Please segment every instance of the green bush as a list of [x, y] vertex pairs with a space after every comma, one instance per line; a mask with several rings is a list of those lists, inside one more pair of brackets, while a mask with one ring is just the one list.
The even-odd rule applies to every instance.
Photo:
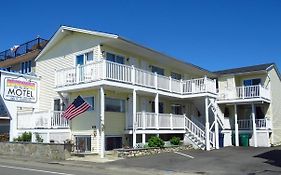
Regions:
[[31, 132], [25, 132], [20, 136], [18, 136], [18, 137], [14, 139], [14, 141], [23, 142], [31, 142], [32, 134]]
[[174, 136], [170, 139], [170, 143], [173, 145], [179, 145], [180, 143], [180, 138], [175, 136]]
[[161, 138], [154, 136], [152, 137], [148, 140], [148, 146], [151, 147], [160, 147], [160, 148], [164, 147], [164, 142]]
[[41, 143], [43, 142], [43, 140], [39, 133], [35, 133], [36, 142]]

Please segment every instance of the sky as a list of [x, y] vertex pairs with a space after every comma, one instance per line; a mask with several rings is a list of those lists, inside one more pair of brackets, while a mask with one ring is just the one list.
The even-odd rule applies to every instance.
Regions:
[[43, 38], [49, 39], [61, 25], [66, 25], [80, 28], [100, 31], [117, 34], [123, 37], [181, 60], [194, 64], [211, 71], [258, 64], [275, 62], [281, 69], [281, 0], [105, 0], [107, 1], [99, 0], [47, 0], [43, 1], [35, 0], [12, 0], [14, 1], [2, 0], [0, 7], [0, 51], [8, 49], [14, 45], [23, 43], [33, 39], [39, 35]]

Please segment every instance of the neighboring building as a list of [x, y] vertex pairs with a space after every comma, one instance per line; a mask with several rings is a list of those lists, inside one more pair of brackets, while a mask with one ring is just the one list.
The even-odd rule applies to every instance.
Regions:
[[[23, 74], [32, 74], [32, 72], [35, 72], [35, 63], [34, 61], [37, 56], [47, 43], [47, 40], [38, 37], [38, 38], [35, 39], [27, 42], [23, 44], [17, 45], [11, 48], [4, 51], [0, 52], [0, 69], [5, 71], [22, 73]], [[1, 101], [0, 106], [0, 134], [5, 133], [9, 133], [10, 127], [10, 121], [9, 123], [10, 118], [4, 105], [3, 106], [3, 101]]]
[[[175, 135], [180, 137], [186, 143], [191, 143], [203, 149], [219, 148], [219, 132], [224, 133], [224, 146], [230, 145], [234, 131], [233, 120], [237, 120], [240, 133], [250, 133], [250, 144], [254, 146], [267, 146], [271, 143], [281, 142], [281, 138], [278, 134], [279, 122], [281, 115], [278, 90], [281, 86], [279, 72], [274, 64], [257, 66], [218, 72], [211, 72], [194, 65], [180, 61], [168, 56], [125, 39], [117, 35], [62, 26], [58, 30], [36, 58], [36, 68], [35, 72], [40, 78], [39, 108], [31, 114], [18, 114], [18, 133], [25, 131], [37, 132], [43, 137], [45, 142], [64, 142], [67, 138], [75, 141], [76, 151], [98, 153], [104, 156], [104, 151], [125, 146], [134, 147], [142, 147], [151, 135], [158, 135], [166, 141]], [[92, 105], [91, 109], [70, 121], [66, 121], [62, 116], [63, 111], [79, 94]], [[251, 124], [248, 114], [253, 116], [256, 125]], [[272, 127], [269, 121], [274, 121]], [[235, 133], [238, 137], [238, 128]]]
[[[280, 118], [281, 110], [281, 77], [276, 65], [273, 63], [265, 64], [219, 71], [215, 72], [218, 76], [218, 84], [219, 92], [218, 103], [224, 114], [224, 118], [227, 126], [223, 132], [228, 133], [236, 129], [236, 143], [238, 140], [238, 132], [241, 134], [246, 133], [251, 134], [250, 145], [265, 146], [270, 146], [270, 144], [281, 142], [281, 116]], [[252, 124], [256, 122], [256, 126]], [[257, 140], [253, 138], [257, 136]]]

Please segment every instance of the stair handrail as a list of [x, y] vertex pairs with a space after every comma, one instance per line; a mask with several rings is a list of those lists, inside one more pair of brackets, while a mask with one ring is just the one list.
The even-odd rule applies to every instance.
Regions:
[[185, 128], [192, 133], [199, 139], [201, 140], [199, 141], [204, 141], [205, 139], [205, 131], [204, 131], [193, 122], [187, 117], [185, 115]]
[[224, 128], [224, 119], [221, 117], [224, 116], [224, 115], [219, 107], [215, 101], [215, 98], [213, 101], [210, 99], [209, 99], [211, 104], [216, 110], [216, 114], [214, 115], [218, 116], [218, 121], [220, 124], [222, 128], [223, 130]]

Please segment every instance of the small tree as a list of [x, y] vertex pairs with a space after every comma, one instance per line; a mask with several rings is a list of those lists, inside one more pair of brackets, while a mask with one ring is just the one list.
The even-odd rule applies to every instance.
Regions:
[[41, 137], [39, 133], [36, 132], [35, 135], [36, 142], [41, 143], [44, 141], [42, 137]]
[[151, 147], [160, 147], [160, 148], [164, 147], [164, 142], [161, 138], [154, 136], [152, 136], [148, 141], [148, 146]]
[[25, 142], [31, 142], [32, 134], [31, 132], [25, 132], [20, 136], [18, 136], [18, 137], [14, 139], [14, 141]]

